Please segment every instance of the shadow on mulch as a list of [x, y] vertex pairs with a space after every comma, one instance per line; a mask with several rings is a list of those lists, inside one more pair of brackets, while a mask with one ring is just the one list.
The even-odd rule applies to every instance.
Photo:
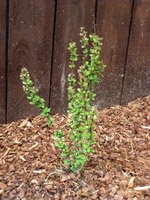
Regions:
[[90, 200], [94, 199], [107, 200], [150, 200], [150, 153], [149, 149], [150, 129], [150, 97], [134, 100], [124, 107], [118, 106], [103, 110], [98, 113], [98, 119], [96, 125], [96, 138], [97, 142], [95, 146], [95, 152], [85, 167], [84, 171], [81, 178], [71, 173], [66, 175], [61, 169], [62, 163], [59, 157], [59, 151], [55, 148], [52, 133], [59, 128], [63, 128], [64, 132], [68, 135], [67, 126], [67, 117], [63, 115], [54, 115], [55, 123], [51, 129], [44, 126], [45, 120], [38, 116], [34, 118], [29, 118], [8, 124], [0, 125], [0, 200], [7, 200], [19, 199], [26, 200], [50, 200], [57, 199], [78, 200], [83, 199]]

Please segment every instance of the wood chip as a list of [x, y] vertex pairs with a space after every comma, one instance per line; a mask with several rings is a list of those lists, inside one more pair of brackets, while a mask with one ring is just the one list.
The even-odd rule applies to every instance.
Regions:
[[128, 187], [130, 187], [130, 188], [134, 186], [135, 177], [131, 177], [128, 183]]
[[25, 162], [26, 160], [23, 156], [19, 156], [20, 159]]
[[5, 183], [1, 182], [0, 183], [0, 189], [4, 190], [8, 187], [7, 186]]
[[[95, 130], [96, 136], [96, 143], [94, 147], [94, 153], [89, 156], [89, 160], [86, 164], [80, 176], [72, 174], [65, 170], [60, 154], [60, 150], [54, 146], [54, 141], [52, 135], [58, 128], [63, 129], [65, 135], [65, 139], [68, 145], [71, 145], [69, 138], [68, 127], [68, 118], [61, 115], [54, 115], [55, 123], [50, 127], [43, 126], [45, 120], [39, 116], [32, 118], [32, 123], [27, 119], [0, 126], [0, 199], [8, 200], [13, 199], [31, 200], [34, 199], [54, 199], [70, 200], [91, 199], [95, 200], [99, 199], [104, 200], [110, 199], [115, 200], [131, 199], [138, 200], [142, 199], [146, 200], [150, 199], [149, 173], [150, 165], [150, 157], [149, 144], [150, 138], [149, 129], [150, 97], [135, 100], [126, 106], [118, 106], [111, 108], [101, 110], [98, 114]], [[135, 184], [142, 185], [135, 188]]]
[[44, 169], [40, 170], [34, 170], [33, 173], [36, 174], [41, 174], [46, 172], [46, 170]]
[[150, 185], [146, 185], [148, 186], [138, 186], [133, 189], [139, 191], [145, 190], [149, 190], [150, 189]]

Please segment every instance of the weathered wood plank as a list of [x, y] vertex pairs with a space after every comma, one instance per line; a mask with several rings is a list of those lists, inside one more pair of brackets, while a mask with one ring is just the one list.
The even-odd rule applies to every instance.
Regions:
[[97, 88], [96, 106], [100, 109], [104, 107], [108, 107], [112, 105], [120, 103], [124, 70], [126, 55], [126, 50], [128, 41], [128, 37], [130, 21], [132, 6], [133, 0], [99, 0], [97, 9], [96, 30], [97, 34], [103, 37], [102, 57], [104, 62], [107, 65], [102, 82]]
[[12, 121], [33, 114], [37, 114], [36, 108], [28, 104], [26, 97], [22, 89], [21, 83], [19, 79], [20, 69], [22, 67], [26, 67], [29, 69], [31, 76], [35, 82], [35, 84], [39, 89], [39, 93], [48, 103], [49, 99], [50, 76], [51, 66], [52, 41], [53, 35], [53, 27], [54, 13], [55, 1], [47, 0], [25, 0], [10, 0], [10, 13], [9, 48], [9, 55], [8, 78], [8, 121]]
[[6, 78], [5, 74], [6, 54], [5, 55], [6, 51], [6, 1], [0, 1], [0, 123], [4, 123], [5, 121], [5, 112], [6, 98], [5, 100], [6, 94]]
[[123, 94], [122, 101], [122, 103], [126, 103], [129, 101], [142, 96], [149, 95], [150, 93], [150, 1], [148, 0], [136, 0], [135, 3], [133, 17], [131, 29], [130, 41], [128, 50], [128, 54], [127, 61], [125, 77]]
[[80, 27], [84, 26], [86, 30], [86, 31], [91, 32], [93, 31], [94, 20], [95, 14], [95, 5], [96, 1], [94, 0], [59, 0], [57, 2], [56, 25], [55, 31], [54, 54], [53, 66], [52, 77], [52, 82], [51, 89], [50, 104], [54, 113], [60, 112], [66, 112], [67, 106], [67, 76], [69, 71], [68, 66], [69, 61], [68, 58], [69, 53], [67, 49], [68, 45], [68, 44], [71, 40], [76, 42], [79, 41], [79, 37]]

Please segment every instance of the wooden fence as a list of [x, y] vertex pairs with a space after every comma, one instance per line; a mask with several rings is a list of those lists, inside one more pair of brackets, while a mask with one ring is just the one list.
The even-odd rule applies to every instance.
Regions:
[[1, 0], [0, 3], [0, 123], [8, 122], [31, 115], [36, 115], [38, 110], [28, 104], [19, 79], [20, 69], [23, 65], [28, 68], [37, 88], [39, 88], [39, 94], [44, 97], [48, 105], [50, 105], [53, 113], [58, 113], [66, 112], [67, 104], [67, 93], [68, 53], [67, 48], [68, 42], [72, 40], [78, 42], [80, 27], [84, 26], [86, 30], [90, 33], [94, 31], [99, 35], [103, 37], [103, 50], [102, 54], [103, 60], [107, 65], [103, 80], [101, 85], [97, 87], [97, 98], [95, 104], [99, 109], [117, 104], [123, 104], [137, 97], [144, 96], [150, 94], [150, 0]]

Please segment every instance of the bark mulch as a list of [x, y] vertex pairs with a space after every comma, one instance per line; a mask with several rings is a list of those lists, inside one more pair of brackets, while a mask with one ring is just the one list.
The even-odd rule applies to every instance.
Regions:
[[62, 167], [62, 162], [59, 156], [59, 151], [55, 148], [52, 133], [59, 128], [62, 128], [67, 135], [67, 117], [63, 115], [55, 115], [55, 124], [50, 128], [46, 128], [44, 119], [38, 116], [34, 118], [32, 117], [9, 124], [0, 125], [0, 200], [7, 200], [19, 199], [26, 200], [50, 200], [57, 199], [78, 200], [83, 199], [90, 200], [94, 199], [107, 200], [150, 200], [150, 151], [149, 146], [150, 142], [150, 96], [130, 102], [127, 106], [117, 106], [102, 110], [98, 114], [98, 118], [96, 126], [96, 138], [97, 142], [95, 146], [95, 152], [86, 165], [81, 177], [73, 174], [74, 173], [65, 174]]

